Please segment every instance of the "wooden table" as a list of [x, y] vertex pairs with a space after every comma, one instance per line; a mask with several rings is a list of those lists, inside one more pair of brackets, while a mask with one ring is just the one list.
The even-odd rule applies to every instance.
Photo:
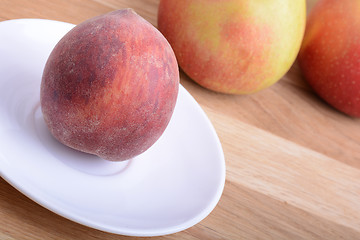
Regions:
[[[224, 150], [227, 167], [226, 185], [220, 202], [211, 214], [198, 224], [185, 231], [153, 239], [326, 239], [360, 239], [360, 119], [353, 119], [333, 109], [315, 95], [303, 79], [296, 62], [288, 73], [275, 85], [258, 93], [247, 96], [232, 96], [211, 92], [197, 85], [182, 73], [180, 82], [194, 97], [207, 113], [219, 136]], [[68, 239], [135, 239], [103, 232], [86, 227], [61, 217], [38, 205], [20, 193], [0, 178], [0, 239]], [[0, 21], [18, 18], [42, 18], [58, 20], [77, 24], [91, 17], [121, 8], [132, 7], [142, 16], [156, 26], [157, 0], [0, 0]], [[308, 1], [308, 11], [313, 5], [316, 0]]]

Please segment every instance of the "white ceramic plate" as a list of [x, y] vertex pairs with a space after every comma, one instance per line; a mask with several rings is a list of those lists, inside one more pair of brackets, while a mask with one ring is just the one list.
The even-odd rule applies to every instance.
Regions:
[[0, 22], [0, 172], [2, 177], [20, 191], [33, 200], [56, 213], [79, 223], [108, 232], [133, 236], [152, 236], [168, 234], [180, 231], [192, 226], [207, 216], [214, 208], [219, 200], [223, 190], [225, 179], [225, 163], [221, 145], [214, 129], [204, 112], [187, 91], [181, 86], [174, 114], [164, 134], [149, 150], [137, 157], [125, 162], [115, 163], [73, 150], [61, 144], [52, 138], [43, 120], [39, 103], [39, 94], [41, 78], [44, 65], [52, 49], [62, 36], [75, 25], [56, 21], [35, 19], [20, 19]]

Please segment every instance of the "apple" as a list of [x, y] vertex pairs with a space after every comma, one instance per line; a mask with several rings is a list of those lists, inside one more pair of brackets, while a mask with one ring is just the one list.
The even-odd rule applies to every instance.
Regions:
[[161, 0], [158, 9], [158, 28], [168, 40], [174, 50], [179, 64], [183, 71], [193, 80], [204, 87], [214, 91], [231, 94], [250, 94], [261, 90], [270, 86], [279, 80], [289, 69], [295, 60], [299, 50], [305, 29], [306, 19], [306, 0], [269, 0], [265, 1], [237, 0]]
[[51, 53], [45, 66], [41, 82], [40, 101], [44, 119], [52, 135], [62, 143], [80, 151], [93, 154], [110, 161], [123, 161], [134, 157], [142, 153], [155, 143], [162, 134], [168, 124], [173, 112], [177, 98], [179, 85], [179, 71], [175, 55], [169, 43], [157, 29], [130, 9], [123, 9], [92, 18], [76, 26], [59, 41]]
[[360, 1], [348, 0], [319, 0], [311, 11], [308, 18], [306, 30], [303, 43], [299, 55], [299, 64], [305, 78], [319, 96], [332, 106], [342, 112], [351, 116], [360, 117]]

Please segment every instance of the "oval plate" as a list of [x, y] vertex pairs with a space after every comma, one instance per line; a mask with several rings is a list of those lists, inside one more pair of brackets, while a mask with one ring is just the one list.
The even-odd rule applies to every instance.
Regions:
[[108, 232], [132, 236], [155, 236], [173, 233], [189, 228], [199, 222], [211, 212], [219, 201], [224, 187], [225, 177], [225, 162], [220, 142], [212, 125], [202, 109], [186, 90], [181, 85], [176, 107], [170, 123], [162, 136], [149, 150], [135, 158], [124, 162], [109, 162], [92, 155], [82, 153], [64, 146], [51, 136], [43, 120], [39, 102], [40, 83], [43, 69], [50, 52], [63, 35], [75, 25], [56, 21], [35, 19], [19, 19], [0, 22], [0, 173], [3, 178], [21, 192], [44, 207], [64, 217], [87, 226]]

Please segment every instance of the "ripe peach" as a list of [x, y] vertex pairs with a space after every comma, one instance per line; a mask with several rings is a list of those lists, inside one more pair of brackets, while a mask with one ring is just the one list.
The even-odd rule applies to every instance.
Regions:
[[142, 153], [155, 143], [164, 131], [172, 115], [177, 98], [179, 83], [179, 75], [177, 62], [172, 49], [167, 41], [157, 29], [130, 9], [116, 11], [90, 19], [76, 26], [62, 38], [53, 50], [47, 61], [43, 74], [41, 85], [41, 108], [46, 123], [52, 135], [62, 143], [72, 148], [85, 152], [97, 155], [107, 160], [118, 161], [129, 159]]
[[180, 66], [188, 76], [201, 85], [212, 90], [225, 93], [240, 94], [246, 94], [255, 92], [270, 86], [280, 79], [289, 69], [297, 56], [303, 36], [306, 20], [306, 5], [305, 0], [270, 0], [264, 1], [240, 0], [160, 0], [158, 12], [158, 27], [171, 44], [177, 57]]
[[321, 98], [337, 109], [351, 116], [360, 117], [360, 17], [360, 1], [346, 0], [320, 0], [310, 12], [304, 39], [299, 55], [299, 63], [305, 78]]

